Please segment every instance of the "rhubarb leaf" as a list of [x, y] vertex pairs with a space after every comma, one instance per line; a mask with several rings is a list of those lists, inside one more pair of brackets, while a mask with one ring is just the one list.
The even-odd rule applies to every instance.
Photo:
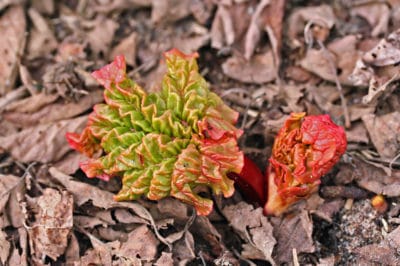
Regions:
[[143, 195], [152, 200], [157, 200], [168, 196], [172, 196], [194, 206], [199, 214], [206, 215], [212, 210], [212, 201], [196, 194], [195, 189], [199, 186], [208, 186], [216, 194], [222, 193], [226, 198], [234, 193], [233, 181], [226, 176], [230, 172], [240, 173], [243, 166], [243, 153], [238, 149], [237, 140], [243, 132], [234, 127], [239, 114], [223, 103], [216, 94], [210, 91], [207, 82], [199, 73], [196, 60], [197, 54], [186, 55], [175, 49], [165, 53], [167, 71], [162, 82], [161, 91], [148, 94], [137, 84], [126, 76], [125, 58], [118, 55], [112, 63], [93, 73], [98, 82], [105, 87], [104, 96], [106, 104], [97, 104], [89, 118], [87, 126], [81, 134], [68, 133], [67, 138], [72, 148], [90, 157], [88, 161], [81, 163], [81, 167], [88, 177], [95, 177], [107, 180], [117, 175], [122, 178], [122, 190], [115, 196], [116, 200], [133, 200]]

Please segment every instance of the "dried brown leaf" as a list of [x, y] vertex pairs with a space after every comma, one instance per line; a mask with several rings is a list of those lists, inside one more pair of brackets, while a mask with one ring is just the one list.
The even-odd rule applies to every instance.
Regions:
[[[44, 124], [71, 118], [75, 117], [81, 114], [90, 109], [97, 103], [101, 102], [103, 99], [103, 91], [99, 90], [91, 92], [83, 97], [77, 102], [62, 102], [49, 104], [44, 106], [36, 112], [31, 113], [27, 113], [19, 111], [8, 112], [4, 113], [4, 118], [8, 121], [12, 122], [17, 125], [25, 127], [41, 124]], [[31, 100], [41, 100], [33, 97], [32, 95]]]
[[65, 155], [70, 149], [65, 137], [66, 132], [78, 132], [83, 129], [87, 121], [87, 117], [84, 116], [73, 119], [60, 121], [53, 123], [40, 125], [30, 128], [25, 129], [15, 134], [5, 137], [0, 137], [0, 146], [10, 152], [13, 158], [26, 163], [35, 161], [45, 163], [53, 162], [57, 161]]
[[232, 45], [235, 39], [235, 33], [232, 19], [226, 6], [222, 4], [219, 4], [216, 14], [215, 14], [211, 29], [211, 47], [215, 48], [220, 49], [226, 45]]
[[250, 59], [253, 54], [256, 47], [260, 39], [262, 30], [264, 30], [267, 25], [263, 24], [265, 23], [265, 19], [260, 17], [262, 16], [263, 10], [269, 7], [271, 1], [269, 0], [263, 0], [258, 3], [258, 4], [251, 18], [250, 24], [246, 33], [245, 39], [244, 42], [244, 56], [247, 60]]
[[254, 208], [250, 205], [241, 201], [239, 204], [226, 207], [222, 211], [231, 225], [241, 236], [243, 240], [247, 242], [247, 245], [244, 245], [244, 250], [241, 255], [246, 258], [253, 259], [268, 260], [272, 265], [276, 264], [272, 258], [272, 254], [276, 241], [273, 235], [273, 228], [266, 217], [263, 214], [262, 208], [252, 209]]
[[354, 162], [355, 165], [353, 173], [358, 186], [372, 192], [376, 194], [381, 194], [390, 197], [396, 197], [400, 196], [400, 172], [393, 169], [391, 175], [388, 175], [383, 169], [362, 161], [355, 159]]
[[21, 227], [22, 228], [18, 228], [19, 244], [21, 250], [17, 249], [19, 248], [14, 248], [8, 262], [9, 265], [15, 265], [28, 266], [28, 262], [27, 257], [28, 256], [27, 247], [28, 236], [26, 231], [25, 228]]
[[87, 39], [89, 43], [91, 49], [94, 54], [98, 55], [99, 53], [103, 53], [103, 55], [107, 55], [109, 52], [112, 40], [113, 40], [115, 32], [118, 28], [118, 24], [114, 20], [104, 17], [106, 16], [98, 15], [95, 20], [91, 21], [88, 26], [91, 26], [91, 28], [87, 34]]
[[225, 75], [236, 80], [247, 83], [251, 83], [260, 84], [270, 82], [276, 78], [276, 70], [274, 66], [274, 59], [272, 51], [268, 51], [268, 52], [261, 54], [254, 55], [249, 61], [239, 55], [235, 55], [222, 64], [222, 69]]
[[224, 47], [233, 45], [235, 41], [239, 41], [243, 40], [245, 34], [248, 28], [251, 18], [248, 10], [253, 8], [256, 6], [250, 1], [244, 1], [231, 3], [230, 1], [219, 1], [218, 8], [213, 20], [211, 28], [211, 47], [215, 48], [220, 49]]
[[395, 111], [391, 113], [380, 116], [379, 117], [373, 114], [365, 115], [362, 118], [373, 144], [382, 158], [389, 159], [393, 159], [398, 153], [400, 149], [400, 120], [399, 122], [400, 112]]
[[156, 24], [175, 22], [186, 17], [191, 13], [190, 8], [191, 0], [152, 0], [152, 6], [151, 21]]
[[24, 3], [24, 0], [4, 0], [0, 2], [0, 11], [7, 7], [7, 6], [12, 5], [16, 5]]
[[7, 112], [16, 111], [23, 113], [32, 113], [40, 109], [44, 106], [54, 102], [58, 99], [59, 95], [53, 94], [49, 94], [41, 93], [19, 100], [18, 100], [8, 105], [5, 109]]
[[53, 166], [57, 168], [64, 173], [69, 175], [74, 174], [79, 168], [80, 170], [80, 163], [83, 161], [87, 160], [86, 156], [80, 153], [74, 152], [76, 151], [73, 151], [69, 152], [58, 161], [53, 163]]
[[128, 238], [126, 242], [123, 242], [119, 251], [118, 252], [119, 256], [127, 258], [139, 258], [143, 261], [151, 261], [155, 259], [157, 254], [157, 247], [159, 242], [152, 232], [146, 225], [142, 225], [128, 234]]
[[[29, 181], [29, 178], [25, 177], [19, 179], [19, 181], [13, 186], [11, 190], [9, 190], [8, 201], [5, 207], [5, 211], [8, 217], [10, 225], [16, 228], [23, 228], [23, 223], [25, 216], [24, 212], [22, 208], [23, 203], [23, 199], [26, 192], [26, 185]], [[6, 195], [7, 198], [7, 192]]]
[[289, 16], [288, 21], [288, 36], [291, 42], [294, 47], [301, 45], [297, 39], [298, 35], [303, 34], [305, 25], [306, 26], [307, 23], [311, 23], [320, 27], [325, 28], [329, 30], [335, 25], [336, 19], [332, 7], [328, 5], [323, 4], [318, 6], [302, 7], [297, 9]]
[[136, 33], [134, 32], [133, 31], [130, 35], [120, 41], [112, 50], [110, 54], [110, 61], [113, 60], [115, 56], [120, 55], [124, 55], [125, 57], [126, 63], [131, 66], [136, 66], [136, 54], [138, 37]]
[[37, 198], [32, 202], [28, 202], [28, 206], [33, 209], [38, 208], [38, 212], [34, 214], [36, 220], [30, 224], [27, 220], [27, 230], [29, 235], [31, 254], [36, 257], [37, 260], [41, 260], [44, 256], [48, 256], [54, 260], [64, 253], [68, 243], [68, 237], [73, 225], [73, 221], [72, 217], [73, 213], [73, 201], [72, 196], [65, 191], [60, 193], [56, 190], [47, 187], [43, 192], [43, 195]]
[[115, 210], [114, 214], [115, 220], [119, 223], [132, 224], [130, 223], [141, 224], [145, 224], [149, 223], [145, 220], [135, 215], [134, 215], [127, 210], [125, 209], [119, 208]]
[[71, 232], [68, 242], [68, 245], [65, 251], [65, 258], [66, 264], [72, 264], [75, 262], [79, 261], [80, 256], [79, 251], [79, 242], [77, 238], [73, 232]]
[[[116, 208], [128, 208], [134, 212], [137, 215], [147, 221], [152, 220], [150, 213], [142, 206], [138, 203], [134, 202], [118, 202], [114, 201], [113, 197], [113, 193], [106, 191], [94, 186], [88, 184], [73, 180], [73, 178], [61, 172], [55, 167], [51, 167], [49, 170], [50, 175], [61, 183], [69, 192], [73, 194], [75, 204], [80, 206], [89, 201], [91, 201], [94, 206], [105, 209]], [[155, 228], [154, 223], [152, 228]]]
[[377, 3], [371, 2], [366, 4], [353, 7], [351, 10], [351, 14], [354, 16], [358, 16], [362, 17], [367, 20], [371, 27], [372, 27], [371, 36], [375, 37], [381, 34], [387, 34], [389, 24], [390, 14], [390, 9], [386, 3]]
[[0, 62], [0, 97], [13, 89], [18, 72], [20, 57], [24, 49], [26, 34], [25, 36], [26, 21], [24, 11], [22, 5], [15, 5], [6, 10], [0, 17], [0, 36], [2, 36], [2, 40], [0, 43], [0, 55], [2, 59]]
[[94, 11], [97, 13], [104, 13], [106, 14], [117, 11], [121, 11], [125, 10], [134, 9], [146, 7], [150, 7], [152, 2], [151, 0], [114, 0], [110, 1], [99, 1], [101, 2], [95, 1], [97, 2], [89, 1], [87, 3], [87, 10]]
[[55, 9], [55, 5], [54, 0], [32, 0], [31, 6], [35, 8], [38, 12], [43, 13], [41, 14], [51, 15], [54, 13]]
[[7, 239], [7, 235], [0, 227], [0, 244], [1, 242], [0, 249], [0, 261], [2, 265], [5, 265], [9, 256], [10, 256], [11, 246], [10, 242]]
[[370, 141], [369, 140], [366, 128], [363, 123], [359, 122], [355, 122], [357, 123], [352, 123], [352, 127], [350, 129], [346, 129], [346, 137], [348, 142], [364, 143], [368, 143]]
[[365, 63], [369, 65], [378, 66], [383, 66], [397, 64], [400, 60], [400, 30], [391, 33], [386, 39], [382, 39], [376, 46], [369, 51], [364, 54], [362, 58]]
[[186, 231], [183, 238], [174, 243], [173, 249], [172, 249], [174, 261], [178, 261], [180, 265], [184, 265], [196, 257], [194, 241], [193, 235], [188, 231]]
[[98, 217], [91, 216], [75, 215], [74, 216], [74, 225], [78, 226], [80, 228], [94, 228], [98, 226], [107, 227], [108, 225], [108, 223]]
[[175, 264], [173, 264], [174, 262], [172, 258], [172, 253], [162, 252], [161, 256], [158, 258], [154, 265], [157, 266], [172, 266]]
[[357, 40], [356, 36], [352, 35], [349, 35], [335, 40], [328, 45], [327, 50], [314, 48], [308, 49], [305, 57], [300, 61], [300, 65], [305, 69], [328, 81], [335, 82], [337, 77], [341, 84], [350, 85], [355, 85], [349, 78], [353, 71], [359, 56], [356, 48]]
[[29, 39], [27, 43], [28, 58], [33, 59], [44, 56], [48, 55], [52, 51], [56, 50], [58, 43], [55, 37], [53, 32], [45, 18], [36, 10], [33, 7], [28, 10], [29, 17], [34, 25], [30, 32]]
[[301, 212], [294, 215], [290, 214], [282, 218], [276, 218], [280, 220], [274, 222], [274, 235], [277, 241], [276, 250], [276, 260], [280, 263], [288, 262], [286, 263], [293, 262], [292, 250], [296, 249], [297, 253], [305, 252], [310, 253], [314, 252], [315, 250], [314, 242], [312, 238], [313, 223], [306, 211], [302, 210]]

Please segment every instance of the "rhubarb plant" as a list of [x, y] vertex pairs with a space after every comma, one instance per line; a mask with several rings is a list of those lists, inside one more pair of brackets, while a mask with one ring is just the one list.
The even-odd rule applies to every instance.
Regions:
[[305, 113], [292, 113], [280, 130], [275, 140], [272, 151], [272, 155], [269, 161], [270, 163], [266, 174], [268, 182], [268, 197], [267, 202], [264, 208], [264, 214], [279, 215], [285, 211], [289, 206], [301, 199], [306, 198], [318, 189], [320, 182], [320, 178], [328, 172], [339, 160], [342, 154], [344, 154], [347, 145], [346, 136], [343, 128], [333, 123], [328, 115], [306, 116]]
[[212, 209], [212, 200], [202, 197], [195, 192], [199, 186], [207, 186], [215, 193], [230, 197], [234, 191], [234, 182], [226, 175], [231, 172], [240, 173], [244, 164], [244, 156], [238, 147], [237, 140], [243, 132], [234, 127], [239, 114], [226, 105], [215, 93], [211, 92], [206, 81], [199, 73], [196, 58], [198, 53], [187, 55], [175, 49], [164, 53], [167, 71], [162, 81], [161, 90], [155, 93], [148, 93], [126, 75], [125, 57], [119, 56], [110, 64], [93, 73], [93, 77], [105, 88], [104, 95], [105, 103], [95, 105], [94, 110], [89, 116], [86, 128], [80, 133], [67, 133], [67, 140], [72, 147], [91, 158], [81, 164], [81, 168], [88, 177], [108, 180], [113, 177], [122, 177], [122, 188], [114, 198], [119, 201], [137, 199], [143, 195], [152, 200], [158, 200], [168, 196], [174, 197], [194, 206], [199, 215], [208, 215]]

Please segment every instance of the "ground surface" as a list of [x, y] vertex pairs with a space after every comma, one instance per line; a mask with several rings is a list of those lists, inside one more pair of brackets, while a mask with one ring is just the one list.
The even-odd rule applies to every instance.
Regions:
[[[400, 2], [395, 0], [381, 1], [285, 1], [141, 0], [63, 0], [8, 0], [0, 2], [0, 176], [0, 265], [94, 265], [283, 265], [400, 265], [400, 259], [400, 118], [399, 64], [400, 60]], [[86, 158], [70, 149], [65, 139], [65, 132], [81, 132], [94, 104], [103, 102], [102, 91], [90, 73], [113, 60], [115, 55], [124, 54], [128, 65], [129, 76], [149, 91], [158, 91], [163, 72], [162, 52], [175, 47], [187, 53], [199, 51], [199, 68], [212, 89], [241, 114], [238, 126], [245, 130], [239, 145], [262, 169], [266, 167], [275, 134], [291, 112], [306, 112], [310, 114], [329, 114], [336, 123], [345, 127], [348, 141], [347, 152], [331, 172], [322, 178], [320, 190], [306, 201], [302, 201], [281, 217], [264, 217], [261, 209], [244, 202], [239, 191], [229, 200], [213, 195], [215, 210], [207, 217], [196, 216], [192, 208], [171, 198], [154, 203], [144, 199], [128, 203], [114, 202], [111, 197], [120, 187], [118, 179], [107, 182], [86, 178], [77, 165]], [[371, 205], [371, 197], [382, 193], [388, 208], [375, 209]]]

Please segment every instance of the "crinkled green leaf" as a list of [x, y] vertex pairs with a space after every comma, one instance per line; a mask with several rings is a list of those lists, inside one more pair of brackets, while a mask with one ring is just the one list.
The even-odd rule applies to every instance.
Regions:
[[[212, 201], [196, 194], [195, 190], [197, 186], [209, 186], [214, 193], [221, 193], [227, 197], [234, 193], [233, 181], [226, 176], [228, 172], [240, 172], [243, 166], [243, 155], [237, 145], [237, 138], [243, 133], [234, 126], [239, 114], [230, 108], [214, 93], [210, 92], [207, 82], [199, 73], [196, 60], [197, 54], [187, 55], [175, 50], [165, 53], [167, 72], [162, 80], [161, 92], [148, 94], [138, 85], [126, 76], [125, 59], [121, 56], [116, 57], [115, 61], [92, 74], [105, 88], [104, 97], [106, 103], [96, 105], [90, 117], [86, 128], [81, 134], [69, 133], [67, 138], [73, 148], [92, 158], [82, 163], [81, 167], [88, 177], [97, 177], [106, 180], [115, 176], [122, 176], [122, 189], [116, 196], [116, 200], [132, 200], [144, 195], [154, 201], [170, 195], [193, 205], [199, 214], [208, 214], [212, 209]], [[104, 153], [100, 157], [95, 156], [100, 150]]]

